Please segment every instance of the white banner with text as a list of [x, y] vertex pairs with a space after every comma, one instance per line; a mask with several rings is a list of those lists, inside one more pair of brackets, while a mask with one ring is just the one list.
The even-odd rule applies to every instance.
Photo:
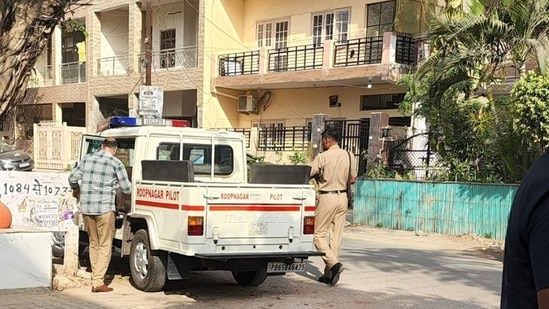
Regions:
[[74, 224], [73, 219], [77, 209], [76, 199], [72, 197], [72, 191], [68, 183], [69, 172], [60, 173], [58, 172], [22, 172], [0, 171], [0, 202], [7, 206], [10, 210], [13, 218], [12, 225], [23, 226], [55, 231], [63, 231]]

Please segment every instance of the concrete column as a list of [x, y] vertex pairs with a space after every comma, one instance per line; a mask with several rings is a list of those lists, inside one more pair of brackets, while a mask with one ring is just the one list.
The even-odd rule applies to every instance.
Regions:
[[52, 73], [54, 85], [61, 85], [61, 69], [60, 65], [62, 64], [62, 33], [61, 29], [58, 25], [54, 30], [52, 36]]
[[374, 112], [370, 116], [370, 129], [369, 133], [368, 154], [368, 164], [379, 160], [383, 160], [384, 153], [386, 153], [386, 149], [384, 149], [384, 141], [382, 137], [382, 128], [388, 126], [389, 117], [388, 113]]
[[332, 40], [327, 40], [323, 43], [324, 48], [323, 55], [323, 63], [322, 68], [323, 70], [327, 70], [333, 68], [333, 61], [335, 52], [334, 45], [334, 41]]
[[311, 139], [312, 151], [312, 160], [319, 153], [323, 150], [321, 143], [321, 135], [325, 129], [325, 124], [329, 117], [328, 115], [324, 114], [313, 114], [312, 125]]
[[259, 74], [264, 74], [268, 73], [269, 63], [269, 59], [268, 53], [265, 47], [261, 47], [259, 50]]
[[88, 16], [86, 20], [86, 27], [89, 33], [89, 38], [88, 40], [90, 48], [89, 47], [87, 55], [90, 66], [87, 67], [91, 69], [90, 76], [98, 76], [97, 68], [98, 69], [97, 63], [97, 59], [101, 58], [101, 22], [99, 13], [91, 12]]
[[385, 32], [383, 35], [382, 60], [381, 64], [391, 64], [395, 63], [396, 49], [396, 35], [392, 32]]
[[128, 49], [129, 65], [128, 69], [130, 74], [139, 73], [139, 67], [141, 64], [141, 60], [139, 56], [141, 52], [142, 40], [142, 17], [143, 13], [140, 8], [137, 2], [129, 3], [128, 13], [129, 12], [129, 21]]

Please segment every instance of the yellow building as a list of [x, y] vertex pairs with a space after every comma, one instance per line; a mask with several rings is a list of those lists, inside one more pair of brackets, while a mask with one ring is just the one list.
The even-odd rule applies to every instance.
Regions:
[[147, 0], [139, 2], [127, 0], [98, 0], [76, 12], [75, 19], [87, 30], [83, 32], [57, 29], [48, 48], [36, 64], [28, 102], [40, 114], [32, 119], [52, 120], [74, 126], [84, 126], [93, 133], [101, 121], [111, 115], [139, 115], [139, 90], [146, 80], [146, 45], [151, 42], [151, 84], [163, 88], [163, 118], [190, 120], [194, 127], [239, 129], [250, 137], [250, 151], [257, 152], [303, 150], [310, 139], [310, 126], [314, 114], [325, 114], [348, 135], [356, 135], [356, 141], [348, 145], [356, 153], [362, 152], [368, 141], [369, 120], [372, 113], [387, 112], [390, 125], [411, 126], [410, 119], [398, 114], [398, 104], [403, 98], [405, 89], [395, 84], [401, 75], [408, 72], [417, 59], [419, 50], [413, 36], [424, 31], [429, 9], [428, 1], [395, 0], [391, 1], [363, 0], [151, 0], [151, 36], [147, 37]]

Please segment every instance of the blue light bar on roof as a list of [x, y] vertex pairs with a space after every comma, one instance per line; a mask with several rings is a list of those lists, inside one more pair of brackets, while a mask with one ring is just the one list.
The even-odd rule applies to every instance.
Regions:
[[134, 117], [128, 117], [114, 116], [116, 117], [111, 117], [109, 120], [109, 127], [111, 128], [126, 127], [141, 126], [141, 120]]

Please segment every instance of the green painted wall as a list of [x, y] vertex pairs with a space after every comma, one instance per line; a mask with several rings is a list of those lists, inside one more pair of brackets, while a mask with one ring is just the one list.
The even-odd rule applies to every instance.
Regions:
[[355, 193], [355, 204], [353, 216], [354, 223], [370, 226], [380, 226], [395, 229], [454, 235], [471, 234], [485, 236], [490, 235], [493, 239], [501, 240], [505, 238], [508, 216], [517, 185], [474, 184], [466, 183], [441, 183], [410, 181], [359, 179], [356, 184]]

